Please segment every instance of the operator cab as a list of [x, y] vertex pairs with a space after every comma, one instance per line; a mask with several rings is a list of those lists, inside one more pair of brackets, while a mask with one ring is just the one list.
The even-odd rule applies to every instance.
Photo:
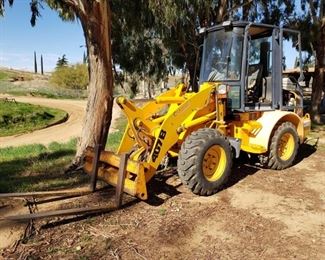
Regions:
[[[249, 23], [247, 22], [226, 22], [221, 25], [215, 26], [205, 30], [204, 42], [200, 76], [200, 84], [204, 82], [217, 82], [227, 86], [228, 104], [228, 111], [264, 111], [280, 109], [283, 110], [302, 110], [302, 92], [299, 88], [299, 84], [296, 80], [294, 89], [288, 90], [284, 89], [282, 83], [283, 73], [285, 69], [283, 54], [283, 43], [284, 39], [295, 39], [295, 45], [293, 49], [296, 49], [298, 54], [296, 58], [302, 74], [301, 62], [300, 37], [299, 32], [270, 25]], [[293, 56], [290, 52], [288, 56]], [[301, 74], [300, 79], [304, 78]]]

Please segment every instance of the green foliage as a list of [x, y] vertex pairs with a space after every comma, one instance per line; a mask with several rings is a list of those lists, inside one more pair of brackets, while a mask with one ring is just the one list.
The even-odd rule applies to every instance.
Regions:
[[62, 120], [67, 116], [66, 112], [57, 109], [49, 108], [28, 104], [22, 103], [8, 102], [0, 101], [0, 136], [6, 136], [23, 133], [31, 131], [42, 128], [55, 123]]
[[68, 65], [68, 61], [65, 54], [63, 54], [61, 58], [59, 57], [56, 64], [56, 68], [64, 67]]
[[122, 70], [132, 75], [133, 74], [139, 75], [143, 78], [150, 79], [157, 82], [166, 76], [167, 72], [168, 57], [165, 55], [167, 54], [161, 41], [158, 36], [158, 29], [154, 24], [154, 17], [152, 12], [149, 7], [148, 1], [126, 1], [122, 4], [117, 0], [113, 0], [111, 5], [112, 13], [112, 51], [114, 63], [119, 64]]
[[64, 21], [75, 21], [76, 19], [76, 15], [75, 11], [72, 6], [68, 4], [64, 1], [60, 0], [45, 0], [47, 4], [51, 9], [56, 11], [61, 19]]
[[58, 86], [59, 87], [71, 89], [86, 89], [88, 85], [89, 82], [88, 69], [87, 65], [83, 64], [78, 64], [74, 65], [61, 67], [56, 68], [55, 70], [52, 74], [50, 80], [50, 82]]

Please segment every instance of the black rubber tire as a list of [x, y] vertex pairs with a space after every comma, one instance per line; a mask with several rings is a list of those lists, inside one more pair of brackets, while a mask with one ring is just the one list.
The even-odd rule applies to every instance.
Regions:
[[[270, 168], [276, 170], [281, 170], [290, 167], [293, 163], [297, 154], [297, 153], [299, 146], [299, 139], [296, 128], [295, 127], [292, 123], [288, 122], [284, 122], [276, 129], [271, 140], [271, 142], [269, 148], [269, 153], [267, 165], [269, 169]], [[287, 160], [283, 160], [279, 157], [278, 152], [279, 143], [281, 139], [282, 136], [287, 133], [289, 133], [293, 136], [294, 140], [294, 148], [291, 156]]]
[[[190, 188], [194, 194], [205, 196], [208, 196], [214, 194], [224, 186], [230, 176], [232, 164], [232, 150], [229, 141], [221, 134], [214, 129], [206, 128], [202, 128], [192, 133], [186, 138], [181, 147], [177, 164], [178, 173], [182, 183]], [[224, 150], [226, 159], [226, 166], [221, 176], [215, 181], [209, 181], [204, 175], [202, 166], [205, 153], [214, 145], [219, 145]]]

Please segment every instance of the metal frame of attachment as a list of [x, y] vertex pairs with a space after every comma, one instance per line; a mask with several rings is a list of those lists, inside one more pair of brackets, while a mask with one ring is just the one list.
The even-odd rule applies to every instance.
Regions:
[[129, 153], [123, 153], [121, 154], [120, 167], [119, 165], [118, 179], [116, 189], [115, 203], [117, 208], [120, 208], [122, 204], [122, 200], [124, 188], [125, 179], [126, 175], [126, 170], [127, 162], [129, 157]]
[[58, 210], [51, 211], [47, 211], [35, 213], [16, 215], [12, 215], [4, 217], [0, 217], [0, 221], [26, 221], [38, 219], [54, 217], [71, 216], [75, 215], [92, 214], [109, 212], [114, 210], [114, 208], [110, 207], [85, 207], [83, 208], [77, 208]]
[[[9, 198], [13, 198], [22, 199], [26, 200], [25, 206], [31, 207], [35, 207], [37, 210], [37, 205], [58, 200], [63, 200], [86, 195], [94, 193], [90, 189], [83, 189], [82, 190], [54, 191], [33, 192], [17, 193], [6, 193], [0, 194], [0, 199]], [[39, 212], [36, 213], [31, 211], [30, 210], [30, 214], [12, 215], [0, 217], [0, 221], [25, 221], [37, 219], [55, 217], [62, 216], [90, 214], [103, 213], [108, 212], [114, 210], [114, 207], [110, 206], [111, 207], [99, 206], [95, 206], [93, 207], [89, 207], [73, 208], [61, 210], [55, 210]], [[49, 198], [42, 201], [37, 201], [36, 198], [47, 198], [48, 196]], [[104, 190], [99, 188], [97, 191]], [[29, 199], [33, 199], [30, 202]]]
[[[0, 193], [0, 199], [9, 198], [24, 199], [27, 201], [25, 206], [32, 207], [38, 204], [67, 199], [90, 194], [100, 190], [96, 189], [98, 176], [98, 172], [100, 165], [100, 157], [103, 145], [101, 144], [96, 144], [94, 151], [93, 166], [89, 188], [86, 189], [72, 190], [44, 191], [36, 192], [10, 193]], [[4, 217], [0, 217], [0, 221], [31, 221], [38, 219], [62, 216], [66, 216], [103, 213], [114, 210], [114, 207], [106, 207], [99, 206], [95, 207], [71, 208], [70, 209], [47, 211], [27, 214], [17, 215], [12, 215]], [[127, 163], [129, 157], [129, 153], [122, 153], [120, 157], [120, 164], [115, 196], [115, 205], [117, 209], [121, 208], [122, 204]], [[51, 197], [39, 202], [34, 198]], [[26, 200], [31, 197], [32, 201]]]

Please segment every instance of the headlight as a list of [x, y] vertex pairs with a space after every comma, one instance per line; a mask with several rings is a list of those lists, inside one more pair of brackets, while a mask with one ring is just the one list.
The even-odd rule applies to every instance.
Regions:
[[218, 93], [221, 94], [226, 94], [227, 92], [227, 86], [222, 84], [223, 85], [219, 85], [218, 89]]

